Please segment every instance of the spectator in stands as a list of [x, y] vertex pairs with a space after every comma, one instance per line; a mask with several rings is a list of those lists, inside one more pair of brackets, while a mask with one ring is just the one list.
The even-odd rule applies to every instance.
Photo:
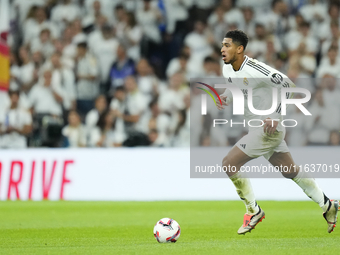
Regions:
[[107, 84], [107, 90], [111, 93], [115, 91], [115, 89], [119, 87], [124, 85], [124, 81], [126, 77], [130, 76], [135, 74], [135, 65], [133, 60], [127, 56], [126, 51], [126, 49], [124, 45], [120, 44], [117, 49], [117, 61], [113, 63], [113, 64], [110, 69]]
[[60, 3], [52, 9], [51, 18], [51, 19], [54, 23], [58, 25], [59, 29], [62, 30], [65, 28], [66, 24], [73, 22], [75, 19], [80, 17], [80, 9], [77, 5], [73, 4], [71, 0], [63, 0], [61, 5]]
[[22, 46], [19, 50], [19, 56], [21, 64], [19, 68], [18, 75], [18, 81], [20, 85], [21, 90], [26, 93], [28, 93], [31, 89], [33, 85], [37, 82], [38, 78], [38, 70], [36, 69], [34, 64], [32, 60], [29, 52], [26, 47]]
[[263, 23], [257, 23], [256, 26], [255, 33], [255, 37], [251, 40], [250, 40], [246, 50], [250, 56], [259, 60], [265, 62], [267, 50], [268, 43], [273, 45], [272, 46], [272, 54], [275, 54], [281, 51], [282, 47], [280, 42], [278, 38], [274, 36], [268, 37], [268, 32], [265, 27]]
[[211, 14], [212, 8], [213, 8], [216, 1], [212, 0], [207, 0], [203, 1], [199, 0], [192, 0], [192, 3], [193, 7], [191, 10], [192, 14], [191, 14], [193, 19], [196, 20], [199, 18], [201, 18], [206, 19], [208, 16], [210, 12]]
[[315, 38], [310, 31], [310, 24], [307, 22], [302, 22], [300, 26], [297, 31], [293, 31], [290, 33], [286, 35], [285, 39], [286, 45], [290, 54], [294, 54], [296, 51], [303, 50], [306, 54], [313, 55], [317, 52], [318, 42]]
[[167, 26], [166, 29], [168, 34], [169, 34], [181, 35], [186, 32], [187, 23], [186, 20], [188, 19], [189, 15], [189, 9], [192, 5], [192, 1], [190, 0], [183, 0], [179, 1], [164, 1], [165, 5], [166, 13]]
[[[20, 89], [19, 108], [35, 108], [33, 128], [45, 116], [45, 124], [50, 122], [52, 129], [33, 130], [29, 145], [59, 145], [58, 136], [61, 132], [61, 116], [64, 112], [64, 122], [67, 122], [68, 111], [75, 109], [77, 100], [79, 113], [83, 118], [90, 109], [85, 121], [93, 127], [106, 107], [106, 100], [113, 96], [110, 106], [110, 114], [107, 118], [107, 128], [111, 122], [113, 132], [127, 137], [123, 146], [148, 145], [148, 137], [154, 146], [179, 146], [188, 142], [185, 138], [188, 130], [189, 109], [188, 104], [188, 81], [192, 78], [205, 76], [212, 77], [221, 76], [220, 42], [226, 31], [238, 28], [244, 30], [249, 37], [248, 54], [287, 74], [298, 87], [306, 88], [312, 93], [318, 89], [311, 101], [312, 118], [303, 118], [299, 111], [290, 113], [299, 123], [299, 127], [287, 131], [287, 142], [294, 145], [315, 144], [337, 144], [337, 137], [331, 131], [340, 129], [339, 84], [335, 84], [335, 77], [340, 77], [340, 58], [339, 1], [299, 0], [165, 0], [159, 1], [83, 0], [11, 0], [11, 18], [14, 22], [8, 40], [12, 52], [10, 90]], [[191, 131], [195, 147], [202, 141], [206, 145], [221, 146], [239, 139], [244, 130], [224, 127], [217, 132], [210, 133], [208, 124], [200, 126]], [[215, 118], [231, 118], [231, 107], [220, 113], [212, 113], [213, 105], [208, 105], [209, 114]], [[0, 112], [10, 107], [10, 99], [7, 93], [0, 92]], [[196, 108], [200, 107], [200, 93], [191, 100]], [[198, 123], [203, 121], [199, 111], [191, 116]], [[315, 82], [314, 76], [319, 78], [328, 77], [331, 81]], [[56, 133], [55, 138], [45, 136], [49, 131]], [[112, 146], [105, 138], [100, 145]], [[58, 116], [56, 123], [46, 114]], [[100, 93], [99, 106], [93, 103]], [[255, 23], [268, 29], [255, 29]], [[46, 142], [35, 142], [36, 135]], [[49, 69], [53, 76], [44, 78]], [[186, 113], [186, 123], [183, 125], [184, 109]], [[99, 137], [108, 132], [99, 131]], [[14, 55], [19, 55], [17, 64]], [[164, 18], [168, 23], [164, 29]], [[119, 138], [118, 144], [125, 139]], [[163, 80], [165, 72], [167, 79]]]
[[33, 52], [37, 52], [37, 51], [41, 52], [44, 58], [47, 59], [52, 55], [55, 50], [51, 37], [50, 30], [47, 28], [41, 30], [39, 37], [32, 39], [31, 46], [31, 51]]
[[188, 68], [189, 54], [188, 54], [185, 52], [183, 50], [177, 58], [173, 58], [168, 65], [168, 66], [166, 70], [166, 74], [167, 78], [169, 78], [174, 74], [181, 71], [184, 73], [187, 78], [188, 78]]
[[151, 130], [156, 129], [163, 140], [169, 140], [168, 134], [169, 135], [171, 131], [170, 122], [171, 120], [169, 115], [165, 113], [160, 111], [158, 104], [158, 100], [154, 98], [150, 103], [148, 108], [143, 116], [140, 120], [139, 125], [139, 131], [145, 134], [148, 134]]
[[311, 24], [311, 29], [313, 34], [316, 35], [319, 33], [319, 28], [323, 21], [325, 21], [327, 14], [327, 4], [324, 2], [319, 1], [321, 0], [309, 0], [309, 3], [306, 4], [301, 7], [299, 11], [300, 11], [305, 21]]
[[86, 0], [85, 3], [86, 13], [90, 16], [94, 17], [94, 18], [100, 15], [102, 15], [102, 5], [100, 0]]
[[236, 0], [236, 5], [241, 8], [247, 6], [251, 7], [255, 12], [256, 15], [262, 15], [262, 14], [270, 11], [272, 0], [259, 0], [255, 1], [243, 0], [238, 0], [237, 2]]
[[181, 110], [185, 107], [183, 98], [184, 99], [185, 95], [189, 93], [189, 89], [186, 83], [185, 82], [184, 76], [182, 73], [178, 72], [171, 77], [170, 80], [169, 88], [164, 91], [160, 94], [159, 101], [159, 106], [161, 110], [161, 111], [170, 112]]
[[151, 6], [151, 0], [143, 0], [143, 7], [136, 10], [136, 18], [138, 23], [141, 27], [143, 34], [144, 56], [149, 57], [153, 55], [152, 53], [156, 51], [161, 41], [161, 35], [159, 30], [158, 25], [163, 22], [163, 18], [161, 13], [159, 9], [155, 6]]
[[118, 24], [116, 28], [116, 35], [119, 39], [123, 45], [127, 46], [127, 55], [132, 59], [135, 61], [139, 61], [140, 57], [140, 43], [142, 39], [143, 33], [141, 28], [138, 24], [136, 20], [135, 15], [131, 12], [126, 12], [128, 13], [124, 13], [124, 16], [123, 21]]
[[256, 23], [254, 15], [254, 12], [252, 8], [248, 6], [244, 7], [243, 6], [242, 10], [244, 21], [241, 27], [239, 28], [242, 30], [247, 34], [250, 39], [252, 39], [255, 35], [255, 31]]
[[187, 118], [188, 118], [186, 109], [185, 109], [178, 111], [178, 116], [179, 118], [178, 123], [175, 130], [174, 135], [172, 139], [172, 145], [175, 147], [189, 147], [190, 145], [190, 127], [191, 126], [187, 125]]
[[215, 9], [214, 13], [211, 14], [208, 20], [208, 24], [211, 29], [212, 29], [214, 36], [214, 43], [219, 46], [220, 46], [221, 42], [221, 38], [223, 38], [228, 28], [227, 22], [225, 20], [225, 13], [223, 9], [221, 6], [217, 6]]
[[82, 26], [81, 20], [79, 19], [75, 19], [71, 24], [72, 42], [73, 44], [77, 45], [80, 43], [88, 42], [87, 41], [87, 36], [84, 32]]
[[268, 65], [274, 67], [278, 56], [279, 55], [279, 51], [275, 47], [275, 41], [276, 37], [274, 36], [268, 36], [266, 39], [266, 46], [267, 50], [264, 54], [264, 62]]
[[[198, 59], [191, 55], [191, 49], [187, 46], [183, 46], [178, 57], [171, 59], [166, 70], [166, 75], [168, 79], [176, 73], [178, 72], [182, 72], [185, 76], [186, 80], [190, 81], [190, 78], [199, 77], [204, 71], [202, 62], [196, 60]], [[219, 50], [219, 57], [218, 57], [220, 60], [220, 47]]]
[[96, 98], [95, 102], [95, 106], [92, 110], [87, 113], [85, 120], [86, 127], [88, 131], [89, 131], [94, 128], [97, 124], [100, 116], [107, 108], [107, 101], [105, 95], [100, 95]]
[[332, 39], [331, 25], [332, 23], [339, 24], [340, 22], [340, 7], [339, 3], [333, 2], [331, 2], [328, 9], [328, 14], [322, 24], [320, 24], [317, 35], [323, 43], [324, 40], [328, 40]]
[[42, 116], [47, 115], [52, 115], [61, 117], [62, 115], [63, 92], [60, 89], [61, 85], [56, 83], [57, 82], [52, 83], [52, 73], [49, 69], [43, 72], [43, 77], [40, 78], [38, 83], [33, 87], [29, 94], [30, 104], [31, 102], [31, 109], [34, 114], [38, 114]]
[[158, 96], [159, 89], [158, 86], [159, 81], [158, 80], [154, 73], [152, 68], [147, 60], [143, 58], [144, 59], [141, 59], [137, 65], [137, 78], [138, 88], [140, 92], [144, 94], [144, 95], [148, 100], [148, 104], [154, 98]]
[[127, 133], [131, 132], [136, 131], [136, 127], [140, 119], [146, 108], [148, 103], [148, 99], [139, 91], [135, 77], [130, 76], [125, 79], [126, 100], [125, 105], [124, 112], [116, 112], [117, 116], [123, 119]]
[[126, 138], [125, 134], [123, 130], [118, 130], [116, 127], [116, 117], [112, 111], [106, 110], [100, 117], [98, 121], [97, 127], [95, 128], [91, 131], [90, 140], [90, 146], [97, 147], [116, 147], [121, 146], [121, 145]]
[[116, 26], [121, 22], [123, 21], [126, 11], [123, 5], [121, 4], [117, 4], [114, 9], [115, 18], [113, 23], [114, 25], [115, 26]]
[[88, 52], [87, 43], [79, 43], [77, 47], [77, 56], [76, 60], [77, 62], [76, 66], [77, 92], [77, 110], [83, 118], [87, 113], [87, 112], [91, 110], [94, 106], [93, 101], [99, 94], [99, 83], [97, 79], [99, 71], [98, 72], [98, 67], [96, 59]]
[[10, 105], [9, 109], [0, 109], [0, 148], [12, 148], [19, 149], [27, 147], [27, 135], [31, 134], [32, 128], [32, 118], [31, 113], [26, 110], [19, 107], [19, 98], [20, 94], [19, 91], [14, 91], [10, 90], [8, 93], [10, 98]]
[[288, 25], [289, 30], [286, 35], [292, 32], [296, 32], [305, 20], [301, 14], [302, 13], [296, 13], [296, 15], [292, 16], [289, 17], [288, 21], [289, 27]]
[[23, 31], [24, 33], [24, 43], [26, 44], [30, 44], [34, 38], [40, 37], [39, 36], [39, 35], [42, 29], [47, 28], [51, 31], [51, 37], [56, 39], [59, 35], [59, 29], [51, 22], [47, 20], [47, 18], [46, 11], [44, 7], [37, 7], [39, 8], [35, 8], [34, 14], [34, 18], [27, 19], [25, 22]]
[[45, 59], [43, 55], [40, 50], [37, 50], [32, 52], [32, 60], [34, 64], [35, 68], [35, 70], [38, 70], [40, 74], [41, 68], [44, 65]]
[[334, 129], [339, 129], [340, 121], [339, 106], [329, 104], [324, 100], [325, 96], [322, 89], [318, 89], [315, 94], [315, 99], [312, 103], [311, 108], [310, 106], [309, 110], [313, 116], [307, 119], [306, 120], [307, 130], [309, 131], [308, 136], [308, 140], [310, 144], [315, 145], [324, 145], [328, 144], [330, 135], [330, 131]]
[[[220, 4], [221, 7], [224, 13], [224, 19], [225, 21], [228, 25], [228, 30], [231, 30], [242, 27], [242, 25], [244, 22], [243, 16], [242, 13], [239, 8], [234, 8], [234, 5], [232, 0], [222, 0]], [[232, 24], [236, 26], [235, 28], [232, 28]]]
[[318, 78], [322, 77], [326, 74], [329, 74], [335, 77], [339, 74], [340, 66], [340, 59], [338, 56], [338, 48], [333, 46], [331, 46], [328, 51], [328, 54], [322, 59], [321, 63], [318, 68], [316, 76]]
[[68, 115], [69, 110], [75, 110], [76, 108], [76, 96], [75, 77], [73, 71], [69, 68], [64, 65], [62, 65], [60, 58], [61, 57], [60, 53], [57, 52], [52, 55], [50, 60], [51, 62], [52, 75], [53, 79], [57, 80], [57, 83], [61, 84], [62, 88], [64, 92], [63, 99], [63, 108], [65, 112], [64, 114]]
[[81, 122], [79, 114], [75, 111], [70, 111], [68, 115], [68, 125], [66, 126], [62, 129], [62, 136], [63, 134], [65, 140], [64, 142], [64, 146], [67, 147], [85, 147], [86, 145], [86, 129], [84, 125]]
[[271, 34], [275, 34], [277, 36], [281, 39], [285, 32], [287, 31], [289, 23], [288, 22], [288, 9], [286, 3], [282, 0], [273, 0], [272, 3], [271, 7], [272, 7], [271, 11], [270, 11], [264, 15], [259, 16], [258, 21], [262, 22], [266, 26], [266, 30]]
[[76, 57], [77, 53], [77, 45], [73, 43], [72, 44], [73, 37], [73, 33], [72, 26], [71, 23], [68, 27], [67, 26], [63, 32], [61, 39], [62, 47], [62, 51], [63, 57], [65, 57], [69, 58], [73, 60]]
[[100, 71], [99, 75], [100, 75], [101, 88], [101, 92], [104, 93], [105, 89], [106, 82], [108, 77], [111, 65], [116, 61], [117, 55], [117, 49], [119, 45], [118, 41], [115, 37], [113, 31], [113, 27], [107, 24], [101, 28], [102, 35], [101, 39], [97, 41], [93, 46], [93, 52], [95, 56], [98, 61], [98, 67]]
[[90, 9], [86, 18], [93, 21], [96, 29], [99, 33], [103, 24], [107, 23], [108, 22], [108, 18], [104, 15], [103, 14], [101, 8], [101, 2], [97, 0], [98, 1], [94, 1], [92, 5], [92, 9]]
[[157, 129], [151, 129], [149, 133], [148, 132], [148, 137], [150, 144], [151, 147], [162, 147], [166, 146], [166, 140], [161, 136], [160, 135]]
[[196, 21], [195, 23], [194, 30], [186, 36], [184, 40], [184, 44], [190, 48], [191, 53], [191, 57], [194, 58], [198, 69], [199, 68], [201, 67], [203, 63], [203, 59], [211, 54], [213, 51], [211, 44], [215, 43], [214, 42], [214, 38], [213, 35], [209, 29], [207, 29], [205, 22], [201, 21]]
[[[100, 8], [100, 15], [108, 18], [110, 23], [115, 20], [115, 14], [113, 11], [117, 5], [123, 2], [122, 0], [98, 0], [100, 1], [92, 0], [84, 0], [85, 4], [86, 12], [91, 15], [98, 13], [97, 6], [99, 6]], [[93, 7], [95, 7], [96, 5], [96, 8]]]
[[19, 63], [18, 60], [17, 56], [14, 51], [11, 51], [10, 54], [9, 59], [10, 57], [10, 71], [11, 77], [9, 77], [17, 82], [15, 83], [19, 83], [20, 71]]
[[315, 91], [315, 82], [311, 75], [302, 65], [302, 59], [301, 57], [297, 52], [289, 57], [288, 64], [289, 67], [287, 71], [287, 75], [297, 86], [298, 87], [304, 88], [308, 90], [312, 93]]
[[[340, 46], [340, 37], [339, 22], [335, 21], [332, 21], [330, 25], [331, 34], [330, 38], [323, 42], [321, 51], [322, 55], [326, 55], [330, 47], [337, 47], [339, 50]], [[340, 52], [338, 49], [338, 56], [340, 59]]]
[[[328, 100], [325, 100], [325, 104], [330, 107], [336, 107], [336, 108], [340, 114], [340, 102], [339, 100], [340, 96], [340, 90], [337, 86], [337, 80], [335, 76], [329, 74], [325, 74], [322, 78], [321, 81], [321, 85], [320, 87], [322, 88], [323, 98]], [[338, 117], [338, 116], [334, 116], [336, 117], [333, 117], [333, 120]], [[339, 114], [339, 118], [340, 118], [340, 116]]]
[[30, 17], [33, 17], [35, 13], [35, 11], [38, 7], [42, 7], [45, 5], [45, 1], [43, 0], [31, 0], [27, 1], [17, 0], [13, 0], [11, 6], [12, 4], [13, 9], [17, 11], [18, 18], [19, 20], [19, 24], [22, 26], [26, 19]]
[[[287, 132], [287, 135], [286, 140], [290, 147], [291, 146], [305, 146], [307, 143], [307, 136], [308, 134], [306, 130], [306, 122], [307, 118], [301, 111], [298, 107], [290, 107], [292, 108], [288, 108], [291, 112], [287, 113], [289, 114], [289, 118], [296, 120], [298, 123], [298, 125]], [[298, 99], [299, 99], [303, 97], [299, 93], [294, 97]]]
[[205, 73], [204, 76], [207, 77], [221, 77], [221, 67], [219, 63], [214, 58], [207, 56], [204, 60], [204, 65], [203, 63]]
[[[103, 28], [104, 26], [108, 27], [110, 26], [106, 17], [101, 15], [97, 16], [96, 16], [94, 28], [89, 34], [87, 40], [89, 48], [92, 51], [94, 51], [98, 42], [99, 41], [104, 40], [103, 35]], [[112, 36], [107, 36], [110, 37]]]
[[112, 99], [110, 103], [110, 109], [116, 117], [116, 126], [118, 130], [126, 130], [125, 127], [125, 123], [123, 117], [124, 117], [123, 113], [125, 113], [126, 105], [126, 94], [124, 86], [120, 86], [119, 88], [118, 86], [114, 93], [114, 97]]

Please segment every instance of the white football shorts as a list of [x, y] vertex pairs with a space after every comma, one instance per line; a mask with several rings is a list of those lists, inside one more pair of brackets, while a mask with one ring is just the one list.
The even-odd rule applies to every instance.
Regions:
[[271, 136], [263, 132], [263, 128], [257, 128], [259, 129], [252, 130], [246, 135], [239, 140], [235, 145], [239, 148], [246, 154], [250, 157], [255, 158], [262, 156], [268, 160], [272, 156], [274, 152], [280, 152], [284, 153], [289, 152], [286, 142], [284, 141], [285, 133], [285, 129], [282, 131], [277, 131]]

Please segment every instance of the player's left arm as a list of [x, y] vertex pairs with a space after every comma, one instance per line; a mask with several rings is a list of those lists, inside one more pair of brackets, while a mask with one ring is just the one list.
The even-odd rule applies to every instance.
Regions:
[[[296, 87], [296, 85], [284, 74], [275, 69], [268, 66], [266, 66], [270, 72], [271, 73], [267, 76], [269, 77], [264, 78], [264, 82], [269, 86], [273, 88], [277, 88], [278, 95], [277, 96], [278, 101], [277, 103], [277, 107], [273, 113], [268, 116], [264, 119], [264, 132], [269, 134], [273, 134], [276, 130], [280, 120], [281, 120], [281, 89], [284, 88], [289, 88]], [[286, 92], [286, 98], [289, 99], [293, 97], [294, 93], [290, 92]]]

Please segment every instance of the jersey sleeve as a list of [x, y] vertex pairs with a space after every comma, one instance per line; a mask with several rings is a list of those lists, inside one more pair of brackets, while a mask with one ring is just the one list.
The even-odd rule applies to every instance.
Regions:
[[[284, 88], [292, 88], [297, 86], [286, 76], [286, 75], [279, 71], [267, 65], [261, 63], [261, 67], [262, 66], [268, 70], [268, 76], [262, 78], [262, 81], [268, 86], [279, 89], [278, 90], [277, 99], [278, 99], [278, 103], [276, 108], [274, 112], [268, 116], [268, 118], [275, 119], [281, 119], [281, 89]], [[295, 94], [291, 92], [287, 92], [285, 96], [288, 99], [292, 98]]]

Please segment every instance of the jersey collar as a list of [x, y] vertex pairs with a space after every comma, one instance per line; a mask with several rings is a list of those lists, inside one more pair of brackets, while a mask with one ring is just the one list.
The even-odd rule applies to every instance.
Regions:
[[239, 70], [235, 71], [231, 65], [231, 67], [234, 72], [236, 72], [241, 71], [247, 62], [248, 62], [249, 58], [246, 54], [244, 57], [244, 60], [241, 65]]
[[232, 68], [234, 72], [238, 72], [242, 70], [244, 66], [247, 62], [249, 58], [246, 54], [244, 57], [244, 60], [241, 65], [239, 69], [238, 71], [237, 69], [237, 71], [233, 69], [233, 66]]
[[242, 70], [244, 66], [247, 62], [249, 58], [246, 54], [245, 57], [245, 58], [239, 70], [237, 71], [241, 71]]

